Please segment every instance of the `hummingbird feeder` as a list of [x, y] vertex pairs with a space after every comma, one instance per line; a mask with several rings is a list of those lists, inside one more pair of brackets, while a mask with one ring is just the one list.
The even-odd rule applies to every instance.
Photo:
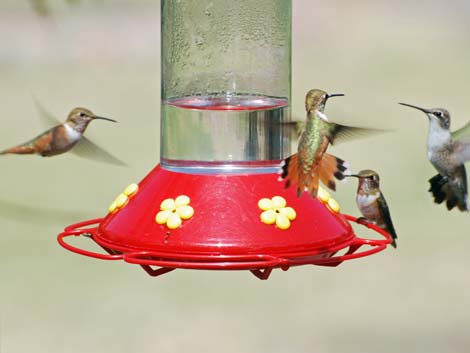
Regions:
[[[178, 269], [248, 270], [261, 279], [267, 279], [274, 268], [288, 269], [292, 266], [307, 265], [336, 266], [346, 260], [367, 256], [385, 249], [391, 241], [389, 234], [374, 225], [365, 225], [382, 235], [381, 239], [366, 239], [356, 236], [350, 223], [357, 219], [340, 213], [338, 203], [322, 188], [314, 199], [307, 192], [297, 197], [295, 187], [286, 188], [277, 180], [280, 161], [291, 154], [291, 141], [285, 124], [290, 118], [291, 74], [291, 0], [217, 0], [161, 0], [161, 50], [162, 80], [161, 121], [161, 162], [138, 184], [130, 184], [112, 203], [106, 216], [68, 226], [57, 238], [61, 246], [75, 253], [105, 260], [123, 260], [128, 263], [139, 265], [153, 277]], [[94, 252], [76, 247], [65, 240], [70, 236], [89, 237], [106, 252]]]

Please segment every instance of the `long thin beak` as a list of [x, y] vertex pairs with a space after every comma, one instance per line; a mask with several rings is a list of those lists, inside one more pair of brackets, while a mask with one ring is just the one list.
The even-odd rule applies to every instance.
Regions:
[[116, 122], [118, 121], [109, 118], [97, 116], [94, 116], [93, 119], [104, 120], [110, 121], [113, 122], [117, 123]]
[[327, 94], [327, 97], [328, 99], [332, 97], [343, 96], [345, 95], [343, 94]]
[[431, 113], [431, 111], [427, 109], [412, 105], [405, 103], [399, 103], [400, 105], [407, 106], [412, 108], [417, 109], [427, 114]]
[[351, 174], [349, 175], [344, 175], [344, 177], [353, 177], [360, 178], [360, 176], [356, 174]]

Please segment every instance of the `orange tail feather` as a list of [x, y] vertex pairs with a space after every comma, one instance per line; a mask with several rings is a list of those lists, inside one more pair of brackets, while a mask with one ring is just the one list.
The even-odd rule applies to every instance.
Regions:
[[293, 184], [299, 184], [298, 159], [298, 155], [297, 153], [290, 156], [283, 160], [281, 164], [281, 168], [278, 173], [279, 173], [279, 181], [285, 181], [285, 188], [289, 187]]
[[317, 193], [319, 180], [319, 176], [316, 172], [316, 169], [307, 174], [301, 173], [299, 169], [298, 159], [298, 155], [297, 153], [287, 158], [282, 162], [281, 166], [279, 181], [285, 181], [285, 187], [287, 188], [291, 186], [292, 184], [297, 185], [297, 196], [299, 197], [304, 191], [308, 191], [314, 198]]
[[319, 170], [320, 178], [321, 182], [331, 190], [336, 191], [336, 183], [335, 179], [339, 180], [343, 180], [348, 169], [348, 165], [345, 161], [330, 154], [326, 153], [323, 156]]
[[15, 146], [0, 152], [0, 155], [9, 154], [31, 154], [36, 153], [36, 151], [33, 146], [23, 145], [19, 146]]
[[282, 162], [281, 166], [279, 181], [285, 181], [285, 187], [288, 188], [293, 184], [297, 185], [297, 194], [299, 198], [303, 191], [308, 191], [312, 197], [316, 197], [318, 189], [319, 180], [326, 186], [334, 191], [336, 190], [336, 184], [335, 179], [339, 180], [343, 180], [348, 169], [347, 162], [341, 159], [327, 153], [326, 152], [323, 156], [321, 161], [317, 167], [310, 170], [310, 173], [306, 174], [300, 172], [298, 161], [298, 154], [291, 155]]

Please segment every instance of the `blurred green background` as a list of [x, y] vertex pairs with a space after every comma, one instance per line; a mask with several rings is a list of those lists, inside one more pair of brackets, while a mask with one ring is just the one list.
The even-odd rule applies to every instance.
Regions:
[[[397, 105], [402, 101], [427, 107], [440, 106], [450, 109], [454, 129], [469, 121], [468, 84], [470, 80], [470, 2], [462, 0], [436, 1], [325, 1], [293, 0], [293, 113], [302, 117], [304, 93], [314, 87], [347, 95], [327, 105], [329, 119], [347, 124], [397, 129], [396, 132], [332, 147], [331, 152], [350, 161], [354, 170], [373, 168], [381, 174], [382, 184], [398, 234], [398, 248], [333, 268], [306, 266], [273, 272], [269, 281], [260, 281], [247, 272], [178, 271], [153, 279], [136, 266], [81, 257], [63, 250], [56, 242], [56, 235], [68, 224], [105, 215], [109, 202], [131, 181], [140, 181], [158, 161], [160, 76], [158, 1], [45, 1], [47, 15], [34, 9], [29, 1], [4, 0], [0, 1], [0, 92], [1, 112], [0, 149], [25, 141], [42, 131], [32, 99], [33, 94], [52, 112], [63, 119], [73, 106], [85, 106], [102, 115], [118, 119], [119, 125], [95, 121], [85, 135], [130, 164], [130, 169], [96, 163], [67, 154], [48, 159], [31, 156], [5, 156], [0, 159], [1, 180], [0, 189], [0, 352], [142, 352], [340, 352], [468, 352], [470, 348], [470, 255], [469, 215], [432, 204], [427, 180], [436, 173], [426, 158], [427, 119], [424, 114]], [[356, 182], [348, 182], [336, 194], [344, 212], [357, 215], [354, 199]]]

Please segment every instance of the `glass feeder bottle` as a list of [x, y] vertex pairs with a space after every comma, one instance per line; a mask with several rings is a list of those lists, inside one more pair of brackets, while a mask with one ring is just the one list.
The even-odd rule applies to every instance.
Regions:
[[275, 172], [280, 160], [290, 155], [289, 129], [283, 123], [290, 120], [291, 72], [291, 0], [162, 0], [161, 5], [161, 56], [162, 87], [161, 108], [161, 166], [169, 170], [194, 173], [264, 173]]

